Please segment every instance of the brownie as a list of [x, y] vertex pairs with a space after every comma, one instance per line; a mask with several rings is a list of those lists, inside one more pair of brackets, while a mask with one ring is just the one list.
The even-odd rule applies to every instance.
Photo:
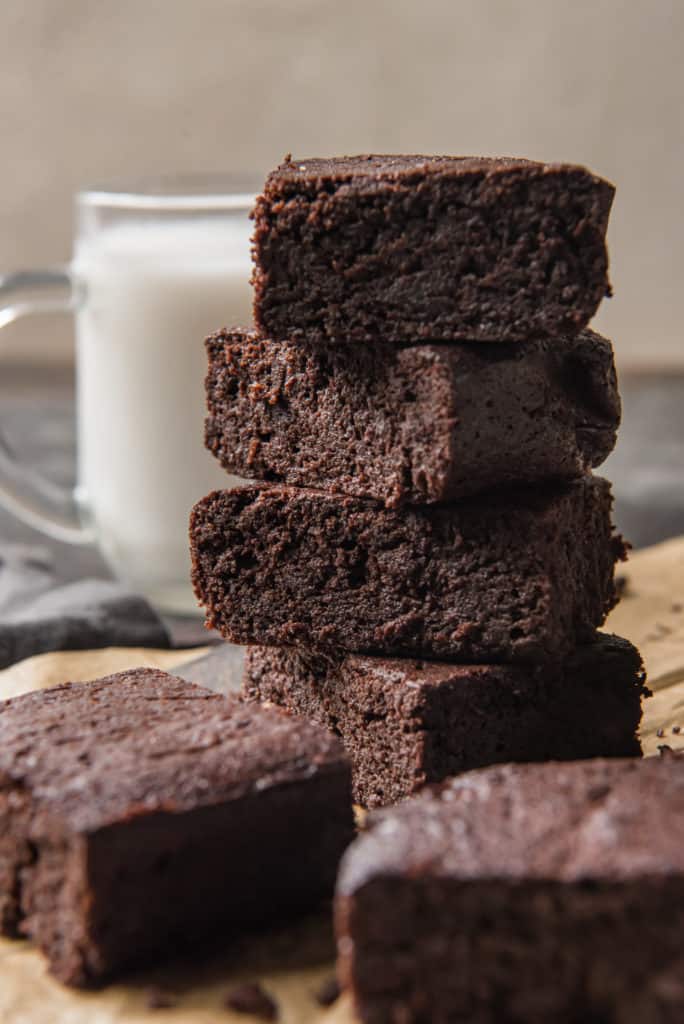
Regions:
[[649, 692], [644, 686], [644, 671], [639, 653], [627, 640], [599, 633], [593, 642], [577, 649], [559, 668], [500, 665], [463, 665], [352, 655], [337, 660], [293, 649], [268, 647], [248, 647], [242, 691], [250, 699], [272, 703], [324, 725], [341, 738], [351, 760], [355, 802], [369, 808], [397, 802], [428, 784], [458, 773], [494, 763], [639, 756], [642, 750], [636, 734], [641, 717], [641, 697]]
[[610, 289], [605, 235], [615, 187], [579, 166], [505, 158], [366, 155], [331, 159], [287, 160], [270, 174], [255, 207], [254, 260], [255, 322], [263, 334], [278, 339], [333, 343], [415, 342], [419, 340], [519, 341], [540, 336], [561, 337], [585, 327]]
[[574, 476], [601, 463], [613, 449], [620, 418], [620, 405], [611, 343], [588, 330], [561, 343], [546, 339], [494, 346], [476, 344], [397, 346], [390, 345], [326, 347], [264, 339], [249, 330], [221, 331], [207, 339], [208, 355], [206, 445], [228, 471], [245, 477], [327, 489], [374, 498], [390, 506], [450, 501], [501, 485]]
[[603, 479], [587, 476], [567, 484], [494, 492], [456, 504], [388, 510], [368, 500], [304, 489], [258, 485], [210, 494], [195, 506], [191, 519], [193, 579], [197, 597], [207, 610], [207, 622], [235, 643], [304, 646], [361, 653], [432, 657], [472, 662], [534, 662], [554, 660], [590, 638], [614, 603], [614, 561], [625, 553], [622, 540], [612, 535], [610, 486]]
[[338, 739], [308, 721], [210, 692], [159, 671], [139, 669], [85, 684], [67, 684], [0, 703], [0, 923], [3, 934], [29, 936], [47, 956], [52, 974], [74, 987], [96, 985], [121, 970], [221, 935], [302, 910], [331, 894], [339, 857], [353, 834], [349, 767]]
[[466, 774], [372, 817], [370, 827], [349, 849], [339, 874], [336, 909], [340, 980], [353, 994], [359, 1018], [366, 1024], [433, 1024], [450, 1021], [492, 1024], [679, 1024], [684, 1016], [684, 762], [669, 758], [494, 766]]

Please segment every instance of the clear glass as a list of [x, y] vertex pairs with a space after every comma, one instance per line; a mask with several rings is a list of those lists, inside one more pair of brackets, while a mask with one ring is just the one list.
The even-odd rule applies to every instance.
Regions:
[[76, 315], [78, 484], [75, 495], [60, 493], [16, 464], [0, 443], [0, 500], [24, 519], [52, 536], [75, 543], [96, 542], [114, 573], [163, 611], [190, 614], [198, 610], [189, 582], [188, 519], [192, 504], [210, 490], [234, 483], [203, 448], [205, 335], [222, 326], [251, 324], [250, 210], [257, 190], [254, 182], [216, 179], [169, 179], [120, 188], [84, 190], [76, 196], [76, 225], [73, 260], [69, 266], [0, 277], [0, 326], [29, 313], [69, 309]]

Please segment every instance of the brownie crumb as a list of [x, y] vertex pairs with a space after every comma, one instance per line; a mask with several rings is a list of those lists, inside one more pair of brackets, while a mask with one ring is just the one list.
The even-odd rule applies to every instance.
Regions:
[[234, 988], [227, 994], [224, 1004], [226, 1008], [242, 1014], [250, 1014], [262, 1020], [273, 1021], [278, 1019], [278, 1008], [276, 1003], [262, 987], [259, 983], [247, 983]]
[[625, 573], [620, 573], [615, 575], [615, 587], [616, 593], [619, 599], [622, 599], [627, 596], [631, 596], [629, 591], [630, 587], [629, 577]]
[[146, 1004], [147, 1008], [152, 1010], [173, 1008], [177, 1003], [177, 997], [172, 993], [157, 986], [151, 986], [146, 993]]
[[316, 1000], [322, 1007], [328, 1007], [335, 1003], [339, 997], [340, 993], [340, 988], [337, 980], [333, 975], [321, 984], [315, 996]]

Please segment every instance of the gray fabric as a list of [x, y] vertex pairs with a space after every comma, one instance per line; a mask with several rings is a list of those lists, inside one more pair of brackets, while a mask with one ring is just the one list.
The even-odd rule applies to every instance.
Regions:
[[29, 656], [49, 651], [117, 646], [138, 646], [169, 647], [169, 635], [161, 619], [144, 599], [131, 593], [122, 584], [102, 579], [86, 579], [64, 584], [55, 576], [51, 554], [47, 549], [22, 545], [0, 544], [0, 669]]

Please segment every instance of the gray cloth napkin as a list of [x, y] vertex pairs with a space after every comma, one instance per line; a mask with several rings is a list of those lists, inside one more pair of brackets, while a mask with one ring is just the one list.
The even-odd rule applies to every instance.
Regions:
[[44, 548], [13, 544], [0, 544], [0, 669], [32, 655], [59, 650], [97, 648], [108, 646], [145, 646], [166, 648], [170, 646], [169, 635], [161, 619], [143, 598], [131, 593], [120, 583], [96, 578], [63, 583], [55, 576], [51, 555]]

